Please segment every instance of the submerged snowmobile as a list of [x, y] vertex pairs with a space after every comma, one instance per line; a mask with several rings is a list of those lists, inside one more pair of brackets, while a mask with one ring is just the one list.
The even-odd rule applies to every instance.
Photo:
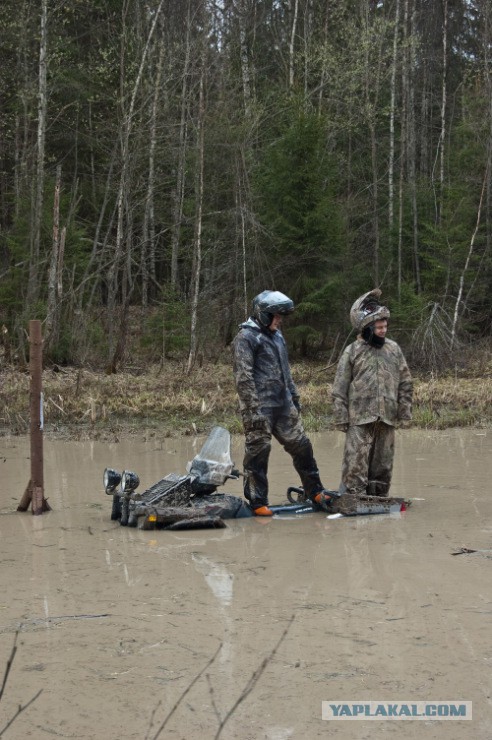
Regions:
[[[140, 494], [136, 490], [140, 483], [138, 475], [130, 471], [119, 473], [110, 467], [105, 469], [103, 479], [106, 494], [112, 496], [111, 520], [119, 520], [121, 525], [146, 529], [172, 529], [223, 528], [227, 519], [252, 517], [253, 513], [247, 502], [235, 495], [217, 492], [217, 488], [225, 484], [227, 480], [237, 480], [241, 473], [235, 469], [230, 453], [230, 433], [225, 429], [217, 425], [211, 431], [199, 453], [187, 464], [187, 474], [181, 475], [170, 473]], [[329, 491], [332, 496], [332, 513], [344, 516], [401, 512], [410, 504], [403, 499], [372, 496], [356, 496]], [[288, 501], [284, 504], [269, 506], [275, 516], [308, 514], [314, 512], [301, 487], [290, 487], [287, 492]]]

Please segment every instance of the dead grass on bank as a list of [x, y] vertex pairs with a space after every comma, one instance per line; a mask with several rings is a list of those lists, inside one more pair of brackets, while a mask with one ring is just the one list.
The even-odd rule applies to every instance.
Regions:
[[[45, 431], [74, 438], [89, 435], [95, 438], [125, 432], [129, 433], [147, 428], [165, 436], [203, 432], [219, 422], [233, 432], [242, 431], [230, 364], [209, 364], [195, 369], [190, 376], [186, 376], [183, 363], [170, 362], [162, 369], [156, 366], [141, 370], [129, 370], [112, 376], [86, 369], [65, 368], [58, 372], [44, 370], [43, 378]], [[492, 423], [492, 372], [482, 377], [436, 377], [415, 379], [414, 426], [443, 429], [452, 426], [485, 425]], [[332, 420], [331, 390], [334, 368], [326, 371], [321, 364], [293, 364], [292, 372], [301, 394], [304, 424], [310, 432], [329, 428]], [[0, 432], [23, 435], [29, 428], [29, 375], [8, 368], [0, 373]]]
[[426, 380], [417, 380], [415, 384], [414, 415], [414, 422], [416, 426], [442, 429], [454, 426], [480, 426], [489, 425], [492, 421], [492, 378], [490, 376], [479, 378], [459, 378], [455, 377], [433, 378]]

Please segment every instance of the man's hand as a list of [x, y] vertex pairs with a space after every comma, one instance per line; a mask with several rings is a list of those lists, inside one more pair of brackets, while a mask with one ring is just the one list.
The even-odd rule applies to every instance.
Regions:
[[292, 400], [293, 404], [299, 414], [301, 413], [302, 407], [300, 400], [298, 396], [296, 396], [292, 398]]
[[398, 428], [401, 429], [408, 429], [411, 427], [412, 423], [413, 422], [409, 419], [405, 419], [407, 420], [402, 420], [398, 422]]
[[243, 425], [246, 432], [267, 429], [268, 427], [268, 421], [267, 417], [257, 411], [253, 412], [249, 411], [243, 411], [242, 415], [243, 421]]
[[349, 427], [349, 423], [347, 422], [345, 423], [335, 423], [335, 429], [344, 433], [346, 433], [347, 432]]

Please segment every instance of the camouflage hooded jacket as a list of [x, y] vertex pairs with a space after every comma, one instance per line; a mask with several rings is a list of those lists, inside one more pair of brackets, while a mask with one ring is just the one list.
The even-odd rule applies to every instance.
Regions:
[[335, 424], [346, 424], [357, 425], [366, 424], [379, 419], [390, 425], [395, 425], [397, 421], [411, 420], [413, 384], [405, 358], [398, 344], [386, 338], [384, 345], [379, 348], [372, 347], [362, 339], [358, 339], [346, 348], [338, 364], [332, 392], [335, 420]]
[[233, 342], [233, 369], [236, 387], [239, 398], [241, 411], [246, 409], [254, 413], [265, 407], [279, 407], [299, 397], [290, 372], [287, 349], [282, 333], [278, 330], [274, 332], [267, 329], [262, 329], [254, 319], [251, 318], [240, 326], [240, 330]]

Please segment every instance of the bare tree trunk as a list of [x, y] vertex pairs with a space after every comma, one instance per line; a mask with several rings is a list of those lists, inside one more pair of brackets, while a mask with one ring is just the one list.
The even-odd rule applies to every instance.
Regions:
[[[29, 143], [30, 122], [32, 117], [28, 104], [26, 92], [19, 96], [19, 111], [15, 117], [15, 156], [14, 179], [14, 190], [15, 194], [14, 209], [15, 219], [19, 216], [22, 199], [28, 192], [27, 183], [27, 163], [30, 151], [32, 147]], [[31, 64], [30, 49], [27, 38], [29, 26], [29, 7], [24, 3], [20, 7], [22, 35], [18, 40], [16, 60], [17, 68], [19, 72], [22, 87], [24, 91], [29, 89], [29, 69]]]
[[[113, 171], [117, 154], [117, 144], [115, 144], [108, 170], [104, 195], [101, 205], [94, 235], [93, 243], [90, 257], [81, 282], [82, 287], [87, 281], [94, 263], [97, 257], [101, 252], [100, 236], [102, 227], [109, 201], [112, 181]], [[82, 307], [84, 291], [82, 290], [80, 294], [79, 306], [80, 310]], [[104, 242], [104, 245], [107, 241], [107, 236]]]
[[150, 124], [150, 140], [148, 181], [143, 224], [143, 233], [141, 253], [142, 287], [142, 306], [146, 307], [148, 303], [149, 274], [154, 282], [156, 278], [155, 259], [155, 206], [154, 201], [155, 179], [155, 153], [157, 141], [157, 118], [160, 95], [161, 82], [164, 54], [164, 44], [161, 36], [152, 104]]
[[380, 239], [378, 205], [378, 183], [377, 160], [377, 146], [374, 122], [371, 122], [370, 127], [371, 151], [371, 157], [373, 181], [373, 219], [374, 237], [373, 258], [374, 284], [379, 286], [379, 263]]
[[289, 47], [289, 88], [292, 89], [294, 85], [294, 75], [295, 43], [296, 31], [298, 15], [298, 0], [294, 0], [294, 12], [293, 16], [290, 40]]
[[67, 227], [64, 225], [61, 231], [58, 255], [57, 274], [56, 287], [57, 301], [59, 306], [61, 302], [63, 297], [63, 268], [65, 247], [66, 239], [66, 235]]
[[442, 215], [444, 187], [445, 165], [446, 131], [446, 116], [447, 94], [447, 44], [448, 22], [448, 0], [444, 0], [443, 7], [443, 58], [442, 81], [441, 121], [440, 146], [440, 187], [438, 217], [438, 223], [441, 223]]
[[[399, 301], [401, 301], [402, 277], [402, 263], [403, 241], [403, 214], [404, 196], [403, 192], [404, 180], [405, 154], [404, 156], [405, 146], [404, 141], [402, 138], [399, 185], [399, 193], [398, 234], [397, 265], [397, 288]], [[402, 125], [402, 137], [404, 134]]]
[[460, 276], [459, 288], [454, 311], [450, 345], [452, 349], [456, 338], [456, 330], [459, 314], [460, 305], [462, 298], [465, 278], [474, 249], [475, 240], [477, 235], [480, 224], [482, 207], [487, 184], [489, 177], [489, 171], [487, 167], [484, 175], [481, 192], [475, 228], [471, 238], [469, 249], [463, 270]]
[[308, 94], [309, 68], [309, 40], [311, 39], [312, 31], [312, 10], [310, 2], [307, 2], [305, 7], [304, 18], [303, 40], [304, 44], [304, 93], [305, 99], [307, 102]]
[[[487, 154], [488, 158], [488, 168], [490, 173], [492, 170], [492, 88], [491, 65], [490, 52], [490, 40], [492, 37], [492, 13], [490, 8], [490, 4], [487, 3], [486, 7], [484, 35], [482, 43], [482, 47], [484, 50], [484, 55], [486, 75], [486, 84], [487, 98], [489, 102], [488, 110], [489, 122], [489, 145]], [[486, 212], [486, 242], [487, 250], [489, 250], [492, 242], [491, 214], [492, 210], [492, 184], [489, 177], [487, 185]]]
[[242, 266], [242, 286], [243, 290], [244, 312], [245, 320], [248, 315], [247, 277], [247, 269], [246, 236], [244, 212], [244, 207], [241, 201], [240, 207], [241, 217], [241, 244]]
[[[323, 97], [324, 88], [326, 83], [326, 64], [323, 59], [320, 80], [319, 89], [318, 112], [321, 113]], [[328, 38], [328, 22], [329, 10], [326, 6], [323, 28], [323, 37], [325, 45], [326, 45]]]
[[93, 149], [94, 136], [92, 124], [92, 104], [89, 99], [88, 106], [88, 116], [89, 138], [90, 164], [91, 188], [92, 194], [92, 198], [94, 205], [96, 202], [96, 183], [95, 164], [94, 147]]
[[401, 295], [403, 272], [403, 232], [405, 171], [408, 159], [408, 115], [409, 95], [408, 91], [409, 85], [409, 63], [408, 59], [409, 55], [408, 48], [409, 39], [408, 22], [408, 0], [404, 0], [403, 35], [403, 46], [404, 50], [402, 62], [401, 80], [402, 88], [402, 104], [401, 119], [400, 152], [399, 195], [398, 238], [398, 252], [397, 263], [398, 277], [397, 281], [398, 285], [398, 295], [400, 301]]
[[[375, 71], [375, 76], [371, 80], [371, 75], [374, 71], [369, 59], [369, 44], [366, 44], [365, 85], [366, 108], [370, 135], [371, 149], [373, 212], [374, 245], [373, 250], [373, 280], [375, 285], [379, 285], [379, 262], [380, 244], [379, 211], [378, 207], [379, 195], [378, 185], [379, 181], [378, 172], [376, 126], [380, 80], [381, 60], [382, 47], [380, 42], [377, 67]], [[373, 100], [371, 99], [370, 84], [372, 80], [374, 88]], [[366, 31], [369, 35], [369, 19], [366, 15]]]
[[178, 263], [183, 212], [185, 180], [185, 166], [188, 132], [187, 126], [188, 88], [188, 80], [191, 52], [190, 30], [191, 26], [190, 9], [190, 2], [188, 2], [187, 30], [185, 60], [182, 76], [181, 103], [181, 112], [179, 136], [179, 146], [175, 188], [173, 194], [173, 219], [171, 237], [171, 285], [175, 290], [178, 285]]
[[[407, 128], [408, 174], [411, 197], [413, 226], [412, 235], [414, 272], [416, 291], [419, 295], [421, 292], [420, 263], [419, 259], [418, 238], [418, 222], [416, 154], [416, 132], [415, 109], [415, 86], [414, 71], [416, 67], [415, 56], [415, 37], [416, 18], [415, 8], [413, 8], [411, 16], [410, 48], [407, 62], [408, 104], [407, 117], [408, 123]], [[408, 0], [406, 0], [406, 12], [408, 12]]]
[[197, 324], [202, 254], [201, 249], [203, 205], [204, 179], [204, 115], [205, 111], [204, 102], [205, 50], [203, 56], [200, 80], [197, 140], [197, 152], [198, 166], [196, 196], [197, 196], [196, 209], [195, 240], [192, 275], [191, 296], [191, 315], [190, 348], [187, 366], [187, 374], [191, 372], [196, 357], [197, 345]]
[[47, 309], [45, 327], [45, 351], [47, 355], [57, 340], [58, 330], [58, 319], [57, 290], [58, 278], [60, 243], [60, 234], [59, 230], [60, 220], [60, 211], [61, 165], [57, 165], [54, 197], [53, 218], [53, 229], [52, 252], [48, 280], [48, 290]]
[[[108, 371], [115, 372], [116, 368], [115, 358], [119, 353], [120, 340], [115, 346], [115, 338], [117, 330], [115, 319], [116, 298], [120, 273], [122, 265], [124, 232], [125, 206], [128, 202], [129, 152], [129, 142], [133, 124], [136, 100], [143, 74], [152, 37], [154, 33], [164, 1], [161, 1], [153, 17], [153, 21], [143, 50], [137, 75], [133, 88], [128, 112], [124, 118], [121, 134], [121, 168], [117, 199], [117, 225], [116, 240], [114, 250], [114, 260], [108, 273], [108, 340], [109, 360]], [[122, 274], [122, 281], [125, 282], [125, 274]], [[123, 89], [123, 75], [120, 83]]]
[[30, 307], [36, 302], [39, 291], [39, 265], [41, 234], [41, 228], [43, 204], [44, 178], [45, 141], [46, 135], [47, 95], [47, 0], [41, 0], [40, 44], [39, 59], [38, 102], [37, 150], [36, 183], [33, 210], [33, 220], [31, 232], [30, 262], [27, 297], [27, 303]]
[[238, 20], [239, 28], [240, 50], [241, 69], [243, 92], [244, 106], [246, 117], [249, 117], [251, 109], [251, 86], [249, 64], [245, 21], [246, 11], [244, 0], [238, 0]]
[[237, 185], [236, 198], [236, 209], [240, 219], [240, 226], [236, 225], [236, 260], [235, 273], [241, 277], [241, 286], [242, 300], [244, 308], [244, 319], [246, 319], [248, 314], [247, 283], [247, 266], [246, 233], [245, 210], [243, 179], [244, 153], [241, 151], [238, 155], [236, 162], [236, 181]]
[[388, 218], [390, 234], [390, 239], [392, 239], [391, 233], [394, 225], [394, 173], [395, 151], [395, 121], [396, 99], [396, 86], [398, 59], [398, 45], [400, 4], [400, 0], [396, 0], [393, 42], [393, 56], [391, 73], [390, 92], [390, 140], [389, 144], [390, 148], [389, 155], [388, 178]]

